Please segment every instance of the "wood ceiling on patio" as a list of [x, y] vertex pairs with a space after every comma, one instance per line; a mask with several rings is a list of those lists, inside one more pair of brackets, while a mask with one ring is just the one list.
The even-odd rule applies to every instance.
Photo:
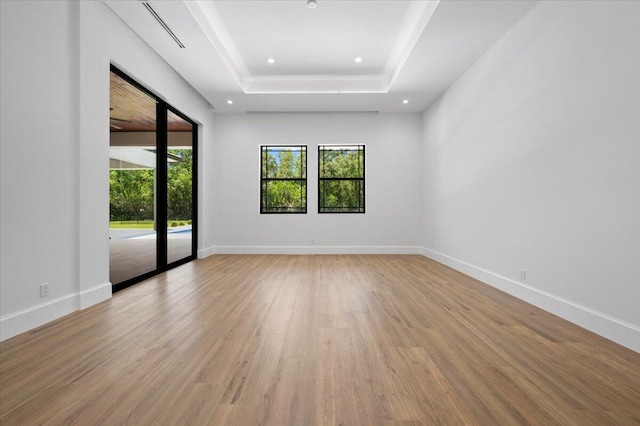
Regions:
[[[110, 128], [111, 132], [156, 132], [156, 100], [135, 86], [113, 72], [110, 72]], [[189, 132], [193, 130], [192, 125], [175, 114], [169, 112], [168, 117], [168, 126], [170, 131], [178, 131]]]

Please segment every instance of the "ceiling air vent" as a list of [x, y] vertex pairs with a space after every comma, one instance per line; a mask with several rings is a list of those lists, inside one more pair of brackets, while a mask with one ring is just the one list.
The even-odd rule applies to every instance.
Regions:
[[186, 48], [183, 44], [169, 27], [164, 21], [152, 7], [148, 1], [142, 1], [142, 3], [149, 12], [156, 20], [161, 26], [171, 37], [177, 44], [181, 48]]

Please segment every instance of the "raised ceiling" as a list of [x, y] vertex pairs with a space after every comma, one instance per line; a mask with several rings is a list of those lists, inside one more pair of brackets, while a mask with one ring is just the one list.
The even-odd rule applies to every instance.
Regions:
[[[514, 0], [443, 0], [437, 1], [369, 0], [318, 0], [318, 8], [308, 9], [305, 0], [272, 1], [268, 0], [181, 1], [162, 0], [158, 1], [106, 1], [109, 7], [213, 105], [218, 113], [293, 111], [352, 111], [421, 112], [534, 6], [536, 1]], [[181, 48], [149, 12], [144, 3], [151, 7], [186, 48]]]
[[320, 7], [310, 10], [303, 1], [195, 1], [186, 4], [219, 53], [227, 60], [227, 64], [245, 93], [386, 93], [419, 38], [438, 2], [434, 1], [389, 1], [377, 0], [372, 2], [354, 1], [321, 1]]

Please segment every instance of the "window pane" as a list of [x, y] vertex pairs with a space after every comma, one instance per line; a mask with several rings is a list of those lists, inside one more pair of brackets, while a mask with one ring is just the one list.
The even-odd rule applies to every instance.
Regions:
[[157, 228], [156, 181], [157, 177], [156, 160], [156, 100], [122, 77], [112, 71], [110, 75], [110, 169], [109, 174], [110, 202], [109, 279], [114, 286], [157, 269]]
[[274, 181], [263, 181], [262, 186], [262, 212], [306, 212], [306, 181], [302, 180], [276, 180]]
[[306, 179], [306, 147], [301, 147], [262, 147], [261, 159], [262, 169], [262, 178], [283, 178]]
[[168, 125], [167, 141], [168, 145], [167, 156], [167, 262], [171, 263], [193, 255], [192, 232], [193, 210], [193, 192], [192, 188], [193, 178], [193, 125], [170, 110], [167, 115]]
[[364, 151], [362, 146], [356, 146], [352, 147], [320, 147], [319, 154], [319, 177], [324, 178], [364, 178]]
[[358, 178], [354, 180], [322, 180], [319, 182], [320, 200], [319, 212], [364, 212], [364, 182]]

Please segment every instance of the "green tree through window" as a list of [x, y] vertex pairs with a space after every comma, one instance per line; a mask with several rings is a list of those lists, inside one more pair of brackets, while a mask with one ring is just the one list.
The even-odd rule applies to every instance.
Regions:
[[306, 156], [307, 146], [261, 146], [261, 213], [307, 213], [307, 160]]
[[168, 220], [191, 220], [193, 208], [192, 204], [193, 200], [192, 193], [192, 173], [193, 153], [192, 149], [169, 149], [167, 154], [177, 161], [167, 163], [167, 182], [168, 186], [167, 201], [167, 216]]
[[318, 213], [365, 213], [365, 145], [334, 146], [330, 145], [319, 145], [318, 150]]
[[[151, 168], [140, 168], [136, 169], [110, 169], [110, 221], [154, 221], [155, 202], [154, 195], [155, 188], [154, 179], [155, 170]], [[193, 204], [192, 195], [192, 181], [193, 151], [189, 149], [168, 149], [168, 156], [172, 161], [167, 164], [167, 219], [186, 221], [192, 219]]]

